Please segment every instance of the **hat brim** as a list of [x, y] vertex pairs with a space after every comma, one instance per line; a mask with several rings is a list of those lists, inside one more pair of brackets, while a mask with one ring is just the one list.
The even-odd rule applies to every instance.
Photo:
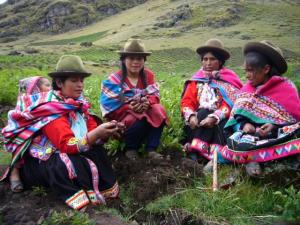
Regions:
[[72, 76], [78, 76], [87, 77], [91, 75], [91, 73], [76, 72], [74, 71], [65, 71], [61, 72], [57, 71], [59, 72], [54, 72], [48, 73], [48, 76], [53, 77], [51, 78], [57, 77]]
[[243, 51], [245, 56], [248, 52], [258, 52], [267, 57], [274, 65], [277, 69], [279, 73], [284, 74], [287, 70], [287, 63], [286, 61], [281, 54], [271, 47], [265, 44], [258, 42], [250, 42], [246, 44]]
[[223, 49], [217, 47], [207, 46], [201, 46], [203, 47], [198, 47], [196, 50], [196, 52], [200, 55], [202, 55], [208, 52], [215, 52], [221, 56], [224, 60], [228, 60], [230, 57], [230, 53], [227, 51]]
[[133, 52], [119, 51], [115, 51], [121, 55], [136, 55], [147, 56], [151, 55], [152, 52]]

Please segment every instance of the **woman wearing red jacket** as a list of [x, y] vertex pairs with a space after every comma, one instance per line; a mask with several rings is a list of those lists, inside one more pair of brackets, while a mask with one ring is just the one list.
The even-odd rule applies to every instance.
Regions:
[[[235, 99], [236, 92], [242, 87], [242, 83], [235, 73], [224, 66], [226, 60], [228, 60], [230, 56], [229, 52], [225, 50], [221, 41], [217, 39], [210, 39], [203, 45], [196, 49], [201, 58], [202, 65], [201, 69], [194, 74], [190, 80], [186, 81], [181, 101], [181, 109], [187, 129], [187, 144], [185, 145], [186, 149], [189, 153], [194, 152], [204, 157], [209, 160], [212, 160], [214, 151], [219, 151], [226, 143], [223, 133], [223, 128], [228, 118]], [[205, 169], [210, 170], [212, 165], [211, 161]], [[222, 158], [219, 157], [218, 161], [222, 163]]]
[[138, 39], [130, 39], [126, 42], [123, 50], [119, 51], [121, 63], [121, 70], [111, 74], [107, 80], [103, 81], [101, 90], [100, 103], [100, 107], [104, 117], [110, 120], [116, 120], [124, 123], [126, 127], [124, 136], [126, 156], [131, 159], [135, 159], [143, 141], [146, 140], [145, 148], [150, 158], [158, 159], [163, 157], [155, 151], [159, 145], [162, 132], [167, 120], [167, 116], [164, 107], [160, 104], [159, 91], [158, 87], [155, 82], [153, 72], [143, 67], [147, 58], [151, 53], [146, 51], [143, 43]]
[[118, 197], [119, 187], [109, 161], [103, 150], [102, 142], [111, 137], [119, 136], [123, 126], [115, 121], [99, 124], [98, 120], [91, 114], [88, 103], [82, 95], [84, 87], [84, 78], [90, 75], [85, 69], [81, 60], [78, 56], [66, 55], [61, 57], [57, 65], [56, 71], [49, 74], [52, 78], [53, 91], [40, 93], [20, 98], [20, 102], [26, 100], [26, 107], [23, 111], [13, 110], [9, 112], [8, 126], [2, 130], [5, 141], [5, 146], [7, 151], [13, 152], [12, 166], [22, 157], [24, 162], [20, 170], [21, 179], [25, 187], [38, 186], [48, 187], [71, 208], [81, 209], [90, 204], [103, 204], [107, 198]]

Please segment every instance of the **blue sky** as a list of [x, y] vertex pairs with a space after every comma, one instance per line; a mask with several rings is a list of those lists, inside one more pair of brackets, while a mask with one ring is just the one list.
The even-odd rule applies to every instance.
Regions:
[[0, 4], [1, 4], [7, 1], [8, 0], [0, 0]]

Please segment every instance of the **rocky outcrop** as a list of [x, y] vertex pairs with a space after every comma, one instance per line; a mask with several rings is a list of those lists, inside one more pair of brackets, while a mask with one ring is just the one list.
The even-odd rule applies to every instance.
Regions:
[[165, 15], [158, 18], [156, 19], [161, 22], [159, 22], [154, 25], [155, 26], [162, 28], [166, 28], [175, 26], [179, 24], [182, 20], [186, 20], [192, 17], [192, 11], [189, 4], [185, 4], [178, 6], [176, 9], [170, 12], [169, 12]]
[[4, 4], [0, 5], [0, 42], [7, 41], [14, 39], [20, 35], [26, 35], [35, 32], [40, 32], [57, 34], [82, 27], [104, 18], [115, 14], [121, 11], [146, 2], [146, 0], [129, 0], [125, 1], [119, 0], [108, 1], [104, 0], [83, 0], [79, 1], [73, 0], [9, 0]]
[[222, 8], [213, 13], [212, 13], [206, 17], [204, 24], [204, 26], [207, 26], [217, 28], [229, 26], [237, 23], [241, 17], [241, 14], [244, 8], [244, 5], [237, 1], [238, 2], [235, 2], [231, 5], [227, 7]]

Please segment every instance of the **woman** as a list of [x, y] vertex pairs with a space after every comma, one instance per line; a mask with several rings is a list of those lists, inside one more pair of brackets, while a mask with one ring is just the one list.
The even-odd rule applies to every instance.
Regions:
[[145, 148], [150, 158], [159, 159], [163, 156], [155, 151], [159, 144], [163, 128], [167, 122], [167, 116], [163, 107], [160, 103], [159, 92], [158, 86], [155, 82], [153, 72], [143, 67], [147, 58], [151, 53], [146, 51], [143, 43], [138, 39], [129, 39], [125, 44], [124, 49], [117, 52], [120, 54], [121, 70], [111, 74], [107, 80], [103, 81], [101, 90], [100, 103], [100, 107], [104, 117], [110, 120], [116, 120], [125, 124], [126, 128], [124, 136], [126, 156], [130, 159], [134, 159], [138, 156], [137, 152], [141, 146], [144, 139], [146, 139], [146, 143]]
[[[219, 151], [226, 143], [223, 133], [223, 128], [229, 117], [232, 106], [235, 99], [236, 92], [242, 87], [242, 83], [236, 74], [224, 66], [226, 59], [227, 61], [230, 57], [229, 51], [225, 50], [221, 41], [217, 39], [210, 39], [204, 45], [197, 48], [197, 53], [201, 56], [202, 68], [194, 74], [190, 80], [186, 81], [181, 101], [181, 110], [187, 127], [187, 138], [188, 142], [185, 146], [185, 150], [189, 153], [195, 152], [209, 160], [212, 160], [214, 151]], [[210, 171], [212, 167], [212, 161], [210, 161], [204, 169]], [[224, 161], [219, 157], [218, 162], [222, 163]]]
[[[33, 103], [36, 94], [43, 92], [48, 92], [51, 88], [51, 84], [47, 78], [40, 76], [33, 76], [35, 77], [30, 77], [23, 79], [19, 81], [19, 90], [18, 99], [17, 101], [16, 110], [25, 111], [29, 105]], [[11, 170], [9, 179], [10, 181], [10, 187], [12, 191], [13, 192], [21, 192], [23, 189], [23, 185], [21, 181], [18, 168], [20, 167], [21, 163], [16, 163], [16, 164]]]
[[255, 176], [260, 175], [261, 171], [259, 163], [268, 161], [300, 153], [300, 102], [296, 87], [291, 81], [281, 76], [287, 71], [287, 64], [279, 48], [266, 41], [252, 42], [245, 45], [244, 50], [245, 59], [244, 63], [246, 74], [247, 82], [241, 90], [235, 103], [229, 120], [226, 125], [226, 130], [235, 131], [228, 140], [228, 145], [222, 151], [223, 158], [239, 163], [247, 163], [246, 170], [250, 176]]
[[85, 69], [81, 60], [78, 56], [66, 55], [61, 57], [57, 65], [56, 71], [49, 74], [52, 78], [53, 91], [48, 92], [46, 96], [42, 94], [35, 95], [35, 103], [28, 105], [26, 110], [22, 111], [14, 110], [9, 113], [8, 126], [4, 128], [2, 132], [5, 139], [5, 146], [7, 150], [14, 153], [12, 161], [12, 165], [22, 156], [25, 162], [20, 169], [20, 175], [25, 187], [38, 186], [50, 187], [54, 193], [70, 207], [78, 210], [86, 207], [89, 203], [96, 204], [105, 203], [105, 199], [117, 197], [119, 189], [110, 163], [103, 150], [101, 143], [108, 138], [120, 135], [122, 125], [118, 124], [114, 121], [99, 125], [96, 119], [89, 111], [89, 105], [83, 97], [82, 94], [84, 86], [84, 78], [90, 75]]

